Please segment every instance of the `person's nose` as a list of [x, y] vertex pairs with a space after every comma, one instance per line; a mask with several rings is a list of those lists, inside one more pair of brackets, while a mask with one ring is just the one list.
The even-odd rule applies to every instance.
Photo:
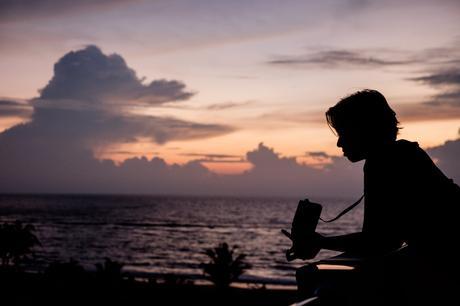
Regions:
[[336, 147], [342, 147], [342, 138], [340, 137], [338, 137], [338, 140], [336, 145], [338, 146]]

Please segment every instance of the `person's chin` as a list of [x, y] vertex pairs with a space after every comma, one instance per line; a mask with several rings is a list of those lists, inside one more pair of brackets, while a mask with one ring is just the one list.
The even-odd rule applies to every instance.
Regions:
[[354, 163], [357, 162], [358, 162], [364, 159], [363, 157], [351, 154], [344, 152], [344, 156], [350, 161]]

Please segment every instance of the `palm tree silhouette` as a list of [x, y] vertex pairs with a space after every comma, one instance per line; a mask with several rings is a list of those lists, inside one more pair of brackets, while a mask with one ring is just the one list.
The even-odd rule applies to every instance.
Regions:
[[235, 255], [235, 250], [239, 247], [235, 246], [230, 249], [227, 243], [222, 243], [212, 249], [206, 249], [205, 254], [210, 258], [210, 262], [200, 264], [206, 277], [211, 281], [219, 288], [227, 288], [233, 282], [239, 278], [245, 271], [252, 266], [244, 261], [246, 254]]

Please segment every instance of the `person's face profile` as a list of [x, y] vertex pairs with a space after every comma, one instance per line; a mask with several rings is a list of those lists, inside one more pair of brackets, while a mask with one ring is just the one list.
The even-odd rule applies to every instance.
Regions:
[[343, 155], [348, 158], [352, 162], [357, 162], [366, 158], [366, 142], [364, 137], [362, 133], [358, 129], [354, 128], [343, 128], [338, 130], [337, 129], [338, 137], [337, 146], [342, 149]]

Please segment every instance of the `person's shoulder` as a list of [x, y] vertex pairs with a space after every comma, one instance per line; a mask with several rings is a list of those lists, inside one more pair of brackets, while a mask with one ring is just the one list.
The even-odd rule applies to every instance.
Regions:
[[395, 141], [393, 152], [398, 158], [404, 160], [404, 162], [414, 164], [427, 163], [431, 165], [432, 161], [428, 154], [419, 146], [418, 142], [414, 142], [403, 139]]
[[415, 150], [420, 149], [418, 142], [409, 141], [405, 139], [400, 139], [396, 141], [395, 142], [394, 144], [395, 148], [402, 150]]
[[393, 168], [393, 167], [404, 168], [413, 164], [418, 164], [423, 161], [428, 157], [429, 158], [425, 151], [421, 148], [417, 142], [409, 141], [404, 139], [400, 139], [386, 146], [381, 150], [380, 154], [383, 159], [386, 166]]
[[393, 146], [393, 152], [399, 155], [403, 155], [403, 156], [407, 154], [410, 155], [416, 154], [418, 155], [423, 154], [421, 155], [426, 154], [424, 150], [419, 146], [418, 142], [414, 142], [403, 139], [402, 139], [395, 141], [395, 142]]
[[410, 141], [403, 139], [392, 142], [382, 147], [378, 151], [374, 151], [369, 157], [366, 161], [365, 170], [370, 167], [387, 168], [388, 171], [393, 171], [390, 169], [399, 168], [405, 168], [410, 165], [426, 158], [426, 154], [423, 149], [421, 149], [418, 143]]

